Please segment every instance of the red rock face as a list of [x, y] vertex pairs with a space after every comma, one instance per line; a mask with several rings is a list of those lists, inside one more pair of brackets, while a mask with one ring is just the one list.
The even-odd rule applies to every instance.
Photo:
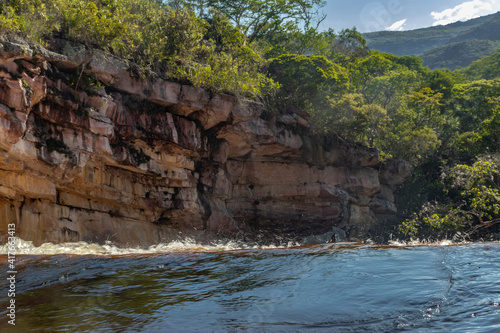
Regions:
[[[145, 246], [170, 240], [180, 235], [205, 238], [211, 235], [231, 236], [236, 235], [299, 238], [331, 232], [333, 227], [344, 228], [352, 239], [363, 239], [371, 225], [396, 214], [393, 189], [410, 175], [409, 165], [399, 160], [381, 168], [378, 151], [353, 144], [340, 143], [331, 147], [323, 147], [306, 135], [309, 124], [305, 115], [289, 114], [272, 116], [261, 104], [222, 94], [212, 96], [203, 89], [161, 80], [143, 80], [132, 74], [128, 63], [98, 50], [91, 51], [68, 44], [57, 52], [44, 50], [36, 56], [28, 45], [0, 42], [0, 155], [0, 243], [6, 243], [7, 224], [16, 223], [16, 236], [35, 243], [77, 241], [103, 242], [109, 239], [119, 245]], [[86, 68], [82, 78], [76, 72], [82, 67]]]

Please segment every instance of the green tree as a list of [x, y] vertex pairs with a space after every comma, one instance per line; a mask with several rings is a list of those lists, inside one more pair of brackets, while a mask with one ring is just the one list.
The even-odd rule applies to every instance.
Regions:
[[452, 109], [455, 115], [461, 119], [461, 132], [474, 131], [481, 127], [482, 122], [493, 116], [493, 111], [498, 105], [496, 97], [500, 96], [500, 79], [492, 80], [478, 80], [463, 84], [455, 84], [452, 89], [453, 98], [447, 107]]
[[59, 30], [61, 21], [59, 4], [61, 0], [50, 0], [46, 1], [40, 0], [5, 0], [0, 7], [0, 34], [14, 34], [19, 35], [30, 40], [41, 44], [45, 44], [45, 39], [51, 36], [53, 30]]
[[105, 47], [119, 40], [128, 33], [125, 21], [128, 14], [117, 0], [101, 1], [80, 1], [75, 0], [66, 2], [63, 1], [59, 3], [63, 17], [63, 21], [61, 29], [65, 36], [72, 40], [82, 42], [93, 47]]
[[381, 107], [375, 104], [365, 104], [363, 97], [359, 94], [346, 94], [339, 97], [328, 97], [328, 103], [324, 106], [315, 108], [311, 108], [311, 121], [314, 133], [326, 135], [334, 133], [341, 137], [356, 141], [373, 146], [375, 139], [379, 137], [387, 128], [389, 119], [385, 110]]
[[321, 32], [314, 28], [310, 27], [311, 28], [303, 30], [296, 28], [294, 28], [287, 31], [277, 31], [267, 33], [265, 41], [260, 41], [260, 42], [265, 50], [265, 57], [269, 59], [275, 58], [281, 55], [289, 53], [296, 54], [304, 54], [321, 55], [325, 56], [330, 60], [334, 59], [331, 56], [332, 50], [332, 46], [335, 40], [336, 36], [335, 32], [331, 29]]
[[498, 65], [500, 61], [500, 50], [497, 50], [496, 52], [484, 58], [475, 61], [468, 67], [461, 69], [457, 69], [456, 72], [463, 75], [472, 80], [487, 79], [494, 79], [500, 77], [500, 68]]
[[440, 107], [442, 98], [443, 97], [442, 93], [437, 93], [427, 87], [406, 95], [403, 108], [409, 111], [405, 113], [410, 117], [413, 124], [417, 127], [429, 126], [431, 128], [438, 130], [444, 122]]
[[446, 118], [441, 114], [439, 106], [442, 95], [434, 92], [428, 88], [422, 88], [421, 90], [410, 93], [403, 97], [401, 105], [397, 110], [395, 114], [391, 116], [390, 130], [385, 132], [376, 142], [377, 147], [397, 158], [401, 158], [409, 161], [415, 166], [419, 165], [427, 158], [435, 153], [442, 143], [440, 139], [440, 129]]
[[443, 95], [444, 100], [449, 100], [452, 96], [452, 90], [456, 83], [461, 83], [462, 79], [461, 76], [447, 69], [439, 69], [431, 71], [426, 71], [424, 79], [426, 87], [427, 86], [432, 90]]
[[333, 63], [323, 56], [308, 55], [285, 54], [271, 60], [268, 70], [272, 78], [279, 82], [281, 86], [280, 91], [280, 102], [284, 106], [293, 106], [303, 110], [308, 106], [320, 96], [320, 92], [336, 90], [345, 87], [347, 83], [347, 71], [338, 65]]
[[444, 180], [450, 182], [450, 191], [455, 198], [451, 198], [447, 204], [425, 204], [419, 213], [415, 213], [413, 217], [402, 223], [401, 230], [406, 234], [414, 237], [419, 236], [424, 237], [435, 236], [440, 237], [453, 235], [458, 232], [459, 239], [466, 239], [481, 231], [490, 228], [500, 223], [500, 160], [498, 156], [487, 156], [481, 158], [471, 166], [459, 164], [453, 167], [448, 175], [443, 176]]
[[362, 91], [364, 96], [368, 103], [375, 103], [387, 109], [387, 108], [396, 109], [401, 100], [402, 97], [410, 93], [420, 79], [417, 72], [407, 69], [403, 67], [388, 71], [382, 75], [374, 77], [368, 82], [367, 82]]
[[368, 55], [369, 48], [365, 39], [361, 33], [354, 27], [351, 29], [343, 29], [337, 34], [332, 46], [331, 52], [329, 56], [331, 58], [336, 62], [344, 66], [346, 66], [350, 63], [357, 59], [362, 58]]
[[[231, 20], [238, 29], [246, 36], [248, 44], [252, 43], [256, 38], [265, 36], [266, 34], [282, 30], [287, 30], [299, 26], [303, 26], [305, 30], [311, 27], [317, 28], [319, 24], [325, 17], [318, 11], [327, 3], [322, 0], [241, 0], [234, 1], [223, 0], [206, 1], [206, 5], [217, 10]], [[198, 8], [203, 8], [204, 12], [206, 7], [198, 2]]]
[[392, 60], [392, 55], [382, 53], [374, 51], [369, 53], [368, 57], [361, 58], [349, 65], [350, 73], [350, 77], [353, 84], [359, 93], [366, 97], [366, 90], [372, 80], [380, 76], [384, 75], [396, 66]]

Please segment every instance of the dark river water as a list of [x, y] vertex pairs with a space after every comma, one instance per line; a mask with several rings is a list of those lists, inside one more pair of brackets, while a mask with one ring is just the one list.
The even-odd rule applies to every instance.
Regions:
[[[381, 246], [346, 243], [337, 243], [294, 248], [234, 249], [225, 247], [177, 249], [139, 253], [108, 251], [98, 248], [86, 252], [106, 254], [32, 254], [16, 256], [16, 326], [7, 324], [7, 288], [8, 267], [5, 254], [0, 257], [1, 290], [0, 301], [0, 332], [7, 332], [500, 332], [500, 243], [485, 243], [454, 246]], [[37, 253], [85, 253], [73, 247], [51, 252], [48, 247]]]

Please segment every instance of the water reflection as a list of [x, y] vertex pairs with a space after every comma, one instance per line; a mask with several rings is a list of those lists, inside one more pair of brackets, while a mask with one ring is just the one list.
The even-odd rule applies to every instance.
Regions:
[[[382, 247], [334, 244], [288, 249], [246, 250], [239, 251], [108, 256], [19, 256], [18, 265], [17, 326], [7, 326], [5, 312], [1, 312], [0, 329], [9, 328], [8, 332], [188, 332], [303, 332], [385, 332], [398, 331], [439, 332], [493, 332], [500, 329], [500, 266], [500, 243], [442, 247]], [[5, 309], [7, 299], [2, 294], [1, 309]], [[2, 260], [0, 274], [7, 274]], [[3, 291], [6, 285], [2, 280], [0, 287]]]

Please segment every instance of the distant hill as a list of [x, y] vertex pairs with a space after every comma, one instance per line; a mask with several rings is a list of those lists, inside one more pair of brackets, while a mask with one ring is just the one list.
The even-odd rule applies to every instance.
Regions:
[[434, 48], [420, 55], [424, 61], [425, 65], [433, 69], [438, 68], [447, 68], [453, 70], [459, 67], [467, 67], [474, 61], [490, 55], [498, 49], [497, 43], [487, 40], [464, 40], [466, 41], [457, 42]]
[[461, 34], [449, 41], [454, 42], [474, 39], [481, 40], [500, 41], [500, 12], [489, 16], [485, 16], [484, 18], [491, 17], [488, 21], [478, 25], [476, 25], [471, 29], [466, 32]]
[[383, 31], [364, 34], [369, 48], [398, 55], [421, 55], [424, 59], [424, 65], [433, 68], [449, 68], [464, 67], [470, 65], [473, 61], [494, 53], [500, 45], [500, 12], [463, 22], [457, 22], [443, 26], [438, 26], [408, 31]]
[[496, 52], [482, 59], [473, 62], [469, 67], [458, 70], [458, 71], [468, 78], [472, 80], [483, 79], [492, 79], [500, 77], [500, 50], [497, 50]]

